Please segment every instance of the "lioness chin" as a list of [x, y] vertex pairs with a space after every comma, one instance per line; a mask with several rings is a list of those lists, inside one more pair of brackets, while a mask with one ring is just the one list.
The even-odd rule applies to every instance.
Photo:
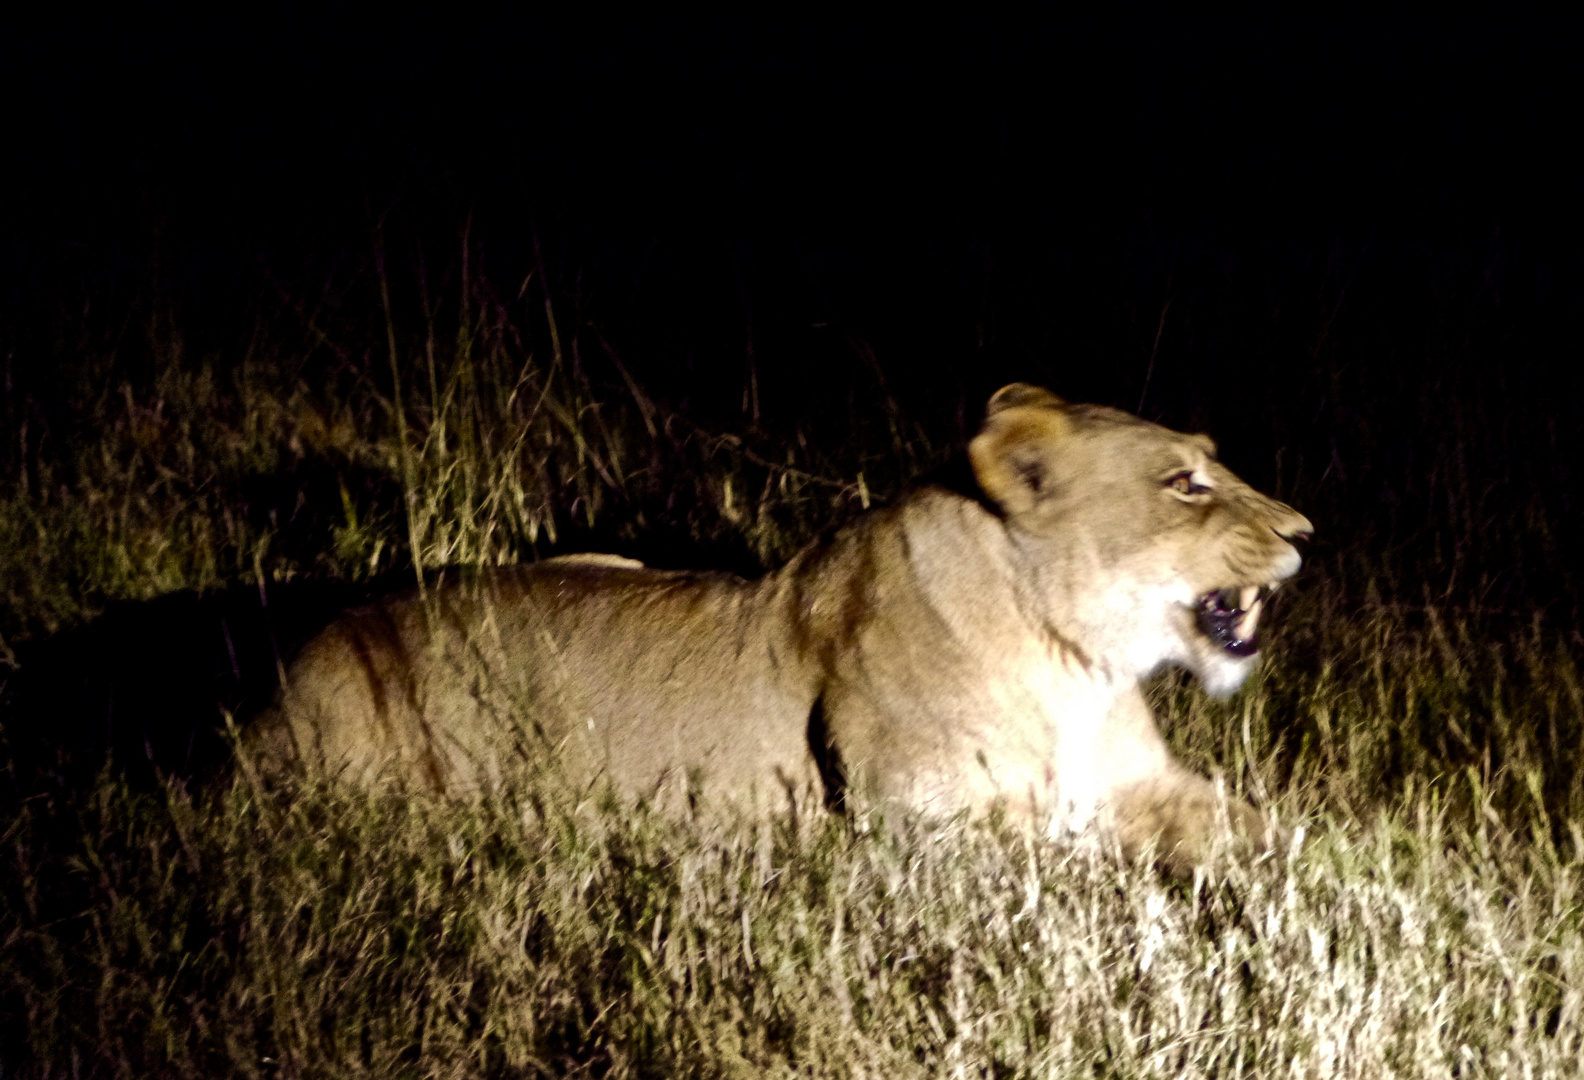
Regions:
[[968, 454], [977, 494], [924, 486], [890, 508], [870, 512], [762, 578], [655, 570], [615, 556], [574, 556], [452, 580], [346, 613], [310, 643], [293, 664], [263, 748], [268, 758], [355, 779], [455, 793], [498, 782], [504, 761], [517, 754], [572, 783], [664, 799], [678, 788], [730, 803], [781, 801], [790, 788], [925, 813], [1003, 811], [1053, 835], [1097, 826], [1131, 856], [1152, 844], [1168, 866], [1183, 870], [1206, 857], [1222, 823], [1257, 847], [1263, 844], [1263, 818], [1172, 759], [1139, 684], [1162, 665], [1184, 665], [1215, 695], [1235, 690], [1254, 664], [1260, 618], [1271, 590], [1300, 567], [1291, 539], [1310, 533], [1309, 520], [1257, 492], [1216, 461], [1209, 438], [1179, 434], [1109, 408], [1067, 404], [1044, 389], [1014, 383], [995, 394]]

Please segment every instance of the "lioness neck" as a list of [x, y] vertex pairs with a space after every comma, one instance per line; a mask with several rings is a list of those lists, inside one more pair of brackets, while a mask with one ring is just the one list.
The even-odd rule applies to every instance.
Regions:
[[1105, 656], [1086, 649], [1027, 595], [1027, 572], [1002, 520], [971, 498], [927, 487], [890, 509], [867, 515], [826, 543], [809, 549], [761, 584], [793, 616], [802, 650], [819, 674], [819, 695], [830, 737], [841, 749], [850, 783], [886, 800], [925, 810], [947, 802], [1002, 803], [1012, 810], [1078, 828], [1092, 818], [1113, 783], [1107, 757], [1117, 751], [1108, 721], [1124, 697], [1138, 694], [1136, 680]]

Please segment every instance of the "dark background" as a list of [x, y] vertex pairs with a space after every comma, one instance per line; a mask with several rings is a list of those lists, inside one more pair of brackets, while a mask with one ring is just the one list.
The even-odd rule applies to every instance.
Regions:
[[464, 231], [482, 271], [506, 294], [541, 265], [572, 318], [597, 326], [654, 398], [700, 423], [839, 438], [850, 418], [894, 406], [945, 441], [965, 438], [988, 391], [1017, 378], [1215, 434], [1228, 461], [1251, 480], [1295, 501], [1320, 524], [1319, 543], [1401, 576], [1403, 566], [1465, 605], [1578, 612], [1568, 549], [1577, 531], [1581, 261], [1578, 22], [1563, 6], [1456, 13], [1427, 9], [1206, 14], [1128, 5], [1099, 16], [862, 17], [803, 9], [731, 17], [637, 16], [571, 6], [525, 15], [241, 9], [200, 17], [71, 9], [0, 35], [5, 105], [0, 123], [0, 333], [9, 395], [62, 413], [83, 341], [110, 342], [127, 378], [158, 361], [128, 328], [157, 308], [180, 327], [186, 355], [224, 366], [243, 353], [263, 296], [303, 297], [370, 259], [377, 230], [397, 266], [454, 264]]
[[[1437, 274], [1473, 288], [1466, 264], [1499, 271], [1515, 303], [1573, 304], [1578, 267], [1578, 25], [1554, 11], [1189, 14], [1132, 6], [1100, 18], [862, 18], [801, 10], [733, 19], [569, 13], [536, 16], [307, 12], [261, 7], [203, 17], [75, 11], [0, 35], [5, 85], [2, 237], [9, 337], [25, 336], [41, 295], [129, 288], [157, 243], [166, 288], [183, 293], [191, 332], [226, 333], [261, 264], [292, 281], [309, 265], [366, 251], [377, 219], [421, 244], [452, 246], [465, 220], [503, 281], [531, 268], [535, 227], [553, 266], [646, 364], [742, 351], [750, 326], [764, 370], [807, 363], [809, 325], [822, 322], [872, 342], [884, 364], [921, 364], [977, 393], [1008, 370], [1062, 368], [1074, 396], [1105, 396], [1111, 374], [1082, 372], [1103, 363], [1142, 378], [1164, 302], [1174, 299], [1157, 357], [1168, 372], [1183, 343], [1196, 304], [1255, 306], [1217, 320], [1217, 332], [1317, 334], [1316, 324], [1348, 306], [1439, 304]], [[1254, 345], [1221, 349], [1220, 363], [1271, 368], [1293, 359]]]

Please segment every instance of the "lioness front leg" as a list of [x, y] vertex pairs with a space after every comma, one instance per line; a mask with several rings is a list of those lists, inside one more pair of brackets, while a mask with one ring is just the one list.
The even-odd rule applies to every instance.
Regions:
[[1189, 877], [1196, 867], [1208, 865], [1218, 848], [1257, 854], [1268, 850], [1276, 836], [1264, 815], [1247, 803], [1225, 793], [1203, 778], [1185, 773], [1145, 780], [1122, 790], [1111, 802], [1110, 823], [1126, 857], [1131, 861], [1153, 847], [1155, 859], [1171, 875]]

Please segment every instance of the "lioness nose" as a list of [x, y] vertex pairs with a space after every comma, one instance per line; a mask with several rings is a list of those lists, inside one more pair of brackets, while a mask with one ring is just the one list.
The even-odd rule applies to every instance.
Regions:
[[1295, 512], [1288, 510], [1291, 516], [1272, 529], [1285, 540], [1301, 549], [1313, 536], [1314, 528], [1311, 522], [1305, 517]]

